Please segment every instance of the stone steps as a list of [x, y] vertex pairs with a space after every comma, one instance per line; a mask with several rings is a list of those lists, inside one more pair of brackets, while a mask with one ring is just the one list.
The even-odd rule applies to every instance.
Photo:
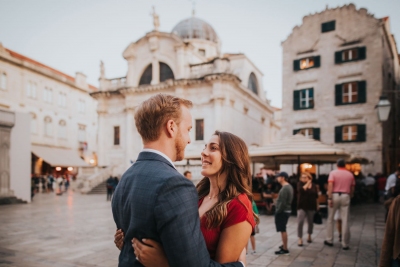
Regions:
[[86, 194], [105, 194], [107, 193], [106, 182], [105, 180], [104, 182], [103, 182], [96, 186], [90, 191]]
[[28, 202], [26, 201], [25, 201], [13, 196], [9, 197], [0, 197], [0, 205], [17, 204], [25, 204]]

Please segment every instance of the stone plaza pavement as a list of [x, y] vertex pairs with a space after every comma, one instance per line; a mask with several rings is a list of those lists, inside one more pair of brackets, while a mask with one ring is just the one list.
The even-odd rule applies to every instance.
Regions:
[[[19, 266], [23, 267], [50, 266], [54, 267], [91, 266], [117, 266], [119, 252], [113, 242], [115, 227], [112, 217], [110, 202], [106, 202], [106, 195], [82, 195], [78, 193], [69, 192], [57, 197], [54, 193], [36, 195], [31, 204], [8, 205], [0, 206], [0, 266]], [[327, 247], [323, 245], [325, 234], [325, 219], [323, 225], [317, 225], [314, 230], [313, 243], [308, 244], [304, 238], [304, 247], [297, 247], [296, 228], [296, 218], [292, 216], [289, 221], [288, 227], [290, 256], [275, 256], [274, 252], [281, 243], [279, 234], [275, 232], [273, 216], [261, 215], [260, 233], [256, 235], [257, 251], [255, 255], [247, 255], [247, 267], [272, 266], [377, 266], [384, 230], [384, 208], [377, 204], [367, 204], [351, 208], [351, 242], [349, 251], [343, 251], [337, 240], [337, 233], [334, 247]]]

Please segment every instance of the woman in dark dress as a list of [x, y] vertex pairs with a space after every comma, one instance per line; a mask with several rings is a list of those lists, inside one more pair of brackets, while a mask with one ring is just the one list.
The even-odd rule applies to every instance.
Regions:
[[312, 177], [310, 173], [306, 172], [301, 174], [300, 179], [297, 186], [298, 197], [297, 210], [298, 234], [298, 246], [303, 246], [302, 238], [303, 234], [303, 227], [304, 221], [307, 217], [308, 227], [308, 237], [307, 242], [310, 243], [312, 242], [311, 236], [313, 232], [313, 220], [315, 212], [318, 208], [318, 190], [316, 185], [312, 183]]

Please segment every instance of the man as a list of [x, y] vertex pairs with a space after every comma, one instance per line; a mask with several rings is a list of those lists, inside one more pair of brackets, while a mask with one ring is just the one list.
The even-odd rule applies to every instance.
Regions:
[[188, 179], [188, 180], [192, 180], [192, 173], [189, 171], [185, 171], [184, 173], [184, 177]]
[[336, 210], [339, 210], [342, 222], [342, 234], [344, 238], [342, 238], [342, 250], [349, 250], [349, 245], [350, 235], [348, 219], [350, 207], [350, 201], [354, 194], [355, 180], [353, 174], [345, 168], [345, 162], [342, 158], [337, 161], [337, 170], [331, 171], [329, 175], [328, 182], [328, 190], [327, 194], [328, 198], [328, 211], [327, 228], [326, 239], [323, 243], [328, 246], [333, 246], [334, 216]]
[[293, 190], [292, 186], [288, 182], [289, 178], [287, 172], [281, 172], [276, 177], [277, 181], [282, 187], [279, 192], [276, 204], [275, 219], [275, 223], [277, 232], [281, 232], [281, 236], [283, 244], [278, 251], [275, 252], [276, 255], [289, 255], [289, 251], [287, 246], [288, 242], [288, 237], [287, 233], [286, 228], [291, 211], [291, 206], [293, 198]]
[[140, 262], [140, 254], [135, 256], [131, 241], [134, 237], [140, 241], [144, 238], [152, 239], [162, 244], [170, 266], [184, 267], [211, 266], [243, 267], [242, 263], [238, 262], [221, 265], [210, 259], [200, 228], [200, 221], [198, 211], [198, 195], [192, 182], [182, 176], [175, 168], [172, 161], [181, 161], [184, 157], [184, 149], [190, 142], [189, 133], [192, 127], [192, 119], [189, 109], [192, 105], [191, 101], [168, 95], [158, 94], [143, 102], [137, 109], [135, 115], [135, 122], [137, 129], [143, 140], [144, 148], [133, 165], [124, 173], [114, 194], [112, 202], [112, 211], [117, 227], [125, 233], [124, 244], [119, 257], [119, 267], [143, 266]]
[[394, 188], [396, 184], [397, 178], [400, 174], [400, 167], [398, 167], [398, 169], [392, 174], [387, 178], [385, 189], [385, 199], [387, 199], [391, 198], [392, 192], [391, 192], [393, 187]]

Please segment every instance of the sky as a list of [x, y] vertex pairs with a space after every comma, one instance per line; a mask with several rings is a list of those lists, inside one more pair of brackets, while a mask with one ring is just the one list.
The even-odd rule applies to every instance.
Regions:
[[[285, 40], [295, 26], [301, 24], [303, 16], [322, 11], [327, 7], [332, 8], [351, 3], [343, 0], [201, 0], [194, 1], [186, 0], [36, 0], [0, 0], [0, 41], [5, 47], [73, 76], [79, 71], [85, 74], [89, 83], [98, 86], [100, 59], [105, 63], [106, 78], [124, 77], [127, 71], [127, 63], [121, 55], [128, 45], [154, 29], [151, 14], [153, 5], [160, 18], [160, 31], [171, 32], [174, 26], [191, 15], [195, 6], [196, 16], [208, 22], [214, 28], [222, 42], [222, 53], [244, 53], [263, 73], [263, 85], [273, 106], [282, 107], [282, 53], [281, 42]], [[390, 17], [392, 31], [399, 44], [400, 40], [400, 0], [354, 0], [357, 9], [364, 7], [377, 18]]]

